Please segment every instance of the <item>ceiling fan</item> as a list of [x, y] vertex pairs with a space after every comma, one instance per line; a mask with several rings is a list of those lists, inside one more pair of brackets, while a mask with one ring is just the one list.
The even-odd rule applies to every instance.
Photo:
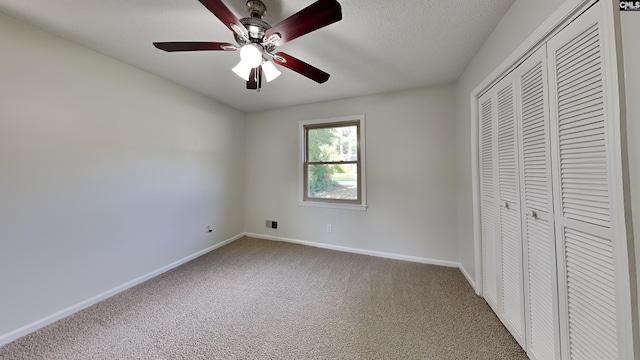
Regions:
[[249, 17], [238, 19], [221, 0], [198, 0], [233, 32], [237, 45], [224, 42], [153, 42], [154, 47], [168, 52], [189, 51], [235, 51], [239, 49], [241, 61], [233, 70], [238, 76], [247, 81], [247, 89], [260, 91], [263, 73], [268, 83], [282, 73], [273, 65], [273, 62], [296, 72], [319, 83], [324, 83], [330, 78], [329, 74], [284, 52], [274, 52], [278, 46], [306, 34], [336, 22], [342, 19], [341, 5], [335, 0], [319, 0], [309, 6], [272, 27], [262, 19], [266, 11], [266, 6], [259, 0], [249, 0], [246, 4], [249, 13]]

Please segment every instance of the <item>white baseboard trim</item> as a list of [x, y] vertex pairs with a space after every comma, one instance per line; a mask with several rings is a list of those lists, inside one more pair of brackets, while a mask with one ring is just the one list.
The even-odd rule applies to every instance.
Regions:
[[315, 247], [345, 252], [399, 260], [448, 267], [454, 267], [459, 268], [460, 264], [456, 262], [426, 258], [390, 253], [354, 248], [315, 242], [266, 235], [253, 233], [245, 233], [246, 236], [260, 239], [285, 242], [298, 244]]
[[186, 257], [121, 285], [64, 309], [5, 334], [0, 335], [0, 346], [7, 344], [19, 338], [59, 320], [115, 295], [130, 288], [142, 283], [188, 262], [214, 250], [230, 243], [244, 236], [244, 234], [239, 234]]
[[475, 282], [468, 272], [467, 271], [462, 264], [459, 264], [459, 268], [460, 270], [476, 293], [476, 294], [478, 293]]

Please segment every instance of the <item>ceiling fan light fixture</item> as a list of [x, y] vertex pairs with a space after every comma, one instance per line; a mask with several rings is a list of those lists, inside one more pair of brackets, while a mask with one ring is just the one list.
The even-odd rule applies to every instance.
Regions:
[[262, 67], [267, 83], [275, 79], [281, 75], [281, 73], [275, 66], [271, 61], [265, 61], [265, 62]]
[[262, 48], [257, 44], [252, 43], [242, 46], [240, 52], [240, 58], [245, 64], [251, 68], [254, 68], [260, 66], [262, 62]]
[[246, 81], [248, 81], [252, 67], [247, 64], [244, 60], [241, 60], [232, 70], [234, 73]]
[[259, 91], [264, 73], [267, 83], [279, 77], [282, 73], [273, 65], [276, 63], [320, 84], [325, 82], [330, 78], [329, 74], [305, 62], [285, 53], [275, 52], [276, 48], [299, 37], [334, 23], [342, 19], [342, 7], [337, 0], [317, 0], [312, 4], [272, 26], [262, 19], [266, 12], [266, 7], [262, 0], [246, 0], [249, 17], [238, 19], [224, 3], [231, 0], [198, 0], [233, 33], [237, 46], [227, 42], [153, 42], [154, 47], [167, 52], [208, 51], [233, 51], [240, 50], [241, 61], [232, 69], [237, 75], [247, 82], [247, 89]]

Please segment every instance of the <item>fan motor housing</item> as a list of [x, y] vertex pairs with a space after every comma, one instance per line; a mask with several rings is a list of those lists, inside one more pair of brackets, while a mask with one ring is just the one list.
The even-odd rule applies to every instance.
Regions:
[[[249, 17], [240, 19], [240, 22], [244, 25], [248, 32], [250, 42], [258, 43], [259, 44], [263, 43], [264, 36], [266, 31], [272, 27], [269, 24], [262, 20], [256, 18]], [[247, 43], [247, 41], [235, 33], [234, 36], [238, 44], [241, 46]], [[275, 48], [275, 46], [271, 44], [264, 45], [265, 51], [273, 51]]]
[[262, 1], [258, 0], [249, 0], [246, 4], [250, 17], [253, 18], [262, 19], [264, 15], [266, 12], [266, 7]]

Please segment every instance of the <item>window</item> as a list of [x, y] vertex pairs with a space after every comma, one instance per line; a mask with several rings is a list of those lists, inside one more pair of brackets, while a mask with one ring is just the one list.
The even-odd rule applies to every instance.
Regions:
[[300, 180], [300, 204], [307, 206], [333, 207], [362, 210], [366, 209], [364, 158], [364, 115], [330, 119], [304, 121], [300, 121], [301, 153]]

